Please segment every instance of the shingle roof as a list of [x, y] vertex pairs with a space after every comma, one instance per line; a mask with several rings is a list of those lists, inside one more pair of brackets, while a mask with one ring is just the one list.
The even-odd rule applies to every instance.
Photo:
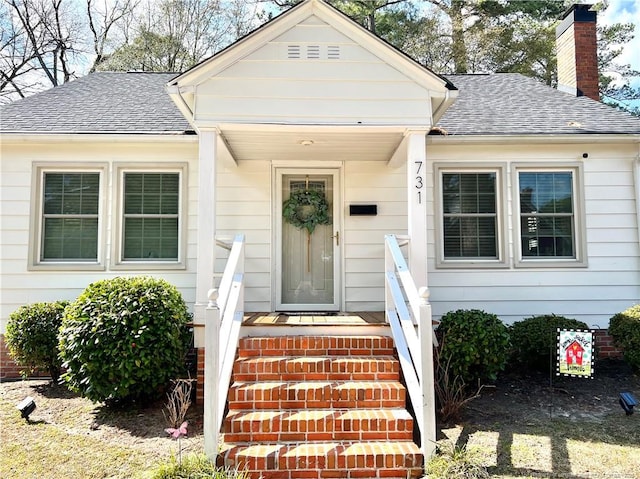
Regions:
[[175, 77], [176, 73], [128, 73], [101, 72], [91, 74], [60, 86], [3, 106], [0, 112], [0, 132], [31, 132], [46, 133], [63, 132], [86, 133], [153, 133], [174, 134], [183, 133], [192, 128], [165, 91], [165, 86], [168, 81]]
[[[192, 131], [191, 127], [165, 91], [165, 84], [177, 75], [170, 73], [129, 73], [99, 72], [4, 106], [0, 111], [0, 131], [27, 133], [146, 133], [179, 134]], [[640, 119], [584, 97], [577, 98], [544, 85], [537, 81], [518, 74], [493, 74], [489, 75], [450, 75], [449, 79], [460, 89], [458, 99], [437, 124], [451, 135], [523, 135], [640, 134]]]
[[518, 74], [490, 74], [488, 75], [451, 75], [447, 77], [460, 89], [458, 99], [446, 112], [438, 123], [450, 135], [498, 135], [629, 134], [640, 134], [640, 118], [585, 97], [576, 97], [549, 87], [534, 79]]

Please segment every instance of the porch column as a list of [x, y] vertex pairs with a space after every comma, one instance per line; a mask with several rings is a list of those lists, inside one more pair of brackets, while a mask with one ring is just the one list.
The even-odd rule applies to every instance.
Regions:
[[204, 340], [205, 309], [208, 303], [208, 291], [214, 287], [215, 241], [216, 221], [215, 209], [216, 199], [216, 186], [217, 138], [218, 134], [216, 130], [199, 130], [199, 137], [198, 197], [197, 218], [197, 245], [196, 298], [194, 307], [195, 341], [195, 348], [205, 347]]
[[408, 234], [410, 238], [409, 249], [409, 267], [417, 287], [427, 287], [427, 219], [426, 156], [426, 138], [427, 130], [410, 130], [407, 134], [407, 170], [408, 214]]

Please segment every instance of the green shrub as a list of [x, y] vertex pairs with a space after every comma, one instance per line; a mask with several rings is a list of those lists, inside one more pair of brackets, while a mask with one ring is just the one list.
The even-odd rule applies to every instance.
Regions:
[[17, 365], [25, 368], [21, 373], [25, 376], [31, 374], [37, 369], [48, 371], [53, 381], [57, 382], [61, 369], [61, 361], [58, 356], [58, 343], [57, 336], [62, 320], [64, 310], [68, 303], [67, 300], [47, 303], [36, 303], [20, 307], [10, 314], [5, 335], [5, 339], [10, 355]]
[[181, 479], [185, 478], [202, 479], [206, 478], [221, 479], [248, 479], [249, 475], [247, 473], [235, 470], [217, 468], [205, 455], [191, 454], [178, 461], [173, 457], [168, 460], [161, 463], [151, 472], [150, 479]]
[[123, 402], [154, 397], [158, 395], [171, 379], [177, 377], [183, 372], [188, 336], [186, 324], [190, 319], [185, 303], [177, 289], [163, 280], [143, 276], [131, 278], [116, 278], [93, 283], [66, 309], [60, 333], [60, 353], [67, 371], [62, 377], [71, 389], [94, 401]]
[[609, 329], [609, 333], [613, 338], [616, 345], [623, 348], [625, 360], [636, 369], [640, 369], [640, 304], [639, 304], [613, 316], [610, 320]]
[[458, 376], [468, 385], [495, 379], [500, 371], [504, 369], [507, 360], [509, 348], [509, 336], [507, 328], [496, 315], [478, 310], [459, 310], [445, 314], [442, 318], [437, 333], [441, 343], [439, 355], [441, 363], [447, 365], [447, 369], [453, 377]]
[[557, 329], [589, 329], [586, 323], [577, 320], [551, 314], [530, 317], [512, 324], [509, 329], [512, 343], [512, 360], [514, 364], [546, 372], [550, 367], [555, 368], [557, 357]]

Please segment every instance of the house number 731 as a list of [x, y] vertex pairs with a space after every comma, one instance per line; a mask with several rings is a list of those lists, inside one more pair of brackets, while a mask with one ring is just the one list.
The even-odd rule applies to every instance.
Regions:
[[417, 165], [416, 172], [415, 183], [415, 187], [417, 190], [417, 194], [418, 204], [422, 204], [422, 190], [424, 186], [424, 178], [422, 172], [423, 161], [417, 161], [413, 162]]

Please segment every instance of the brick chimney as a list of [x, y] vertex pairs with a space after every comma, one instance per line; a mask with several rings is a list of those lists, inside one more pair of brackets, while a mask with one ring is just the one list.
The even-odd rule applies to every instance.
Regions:
[[576, 4], [571, 7], [562, 15], [560, 24], [556, 27], [556, 42], [558, 69], [558, 89], [576, 96], [586, 96], [595, 100], [600, 101], [599, 93], [596, 24], [596, 12], [590, 10], [591, 5]]

